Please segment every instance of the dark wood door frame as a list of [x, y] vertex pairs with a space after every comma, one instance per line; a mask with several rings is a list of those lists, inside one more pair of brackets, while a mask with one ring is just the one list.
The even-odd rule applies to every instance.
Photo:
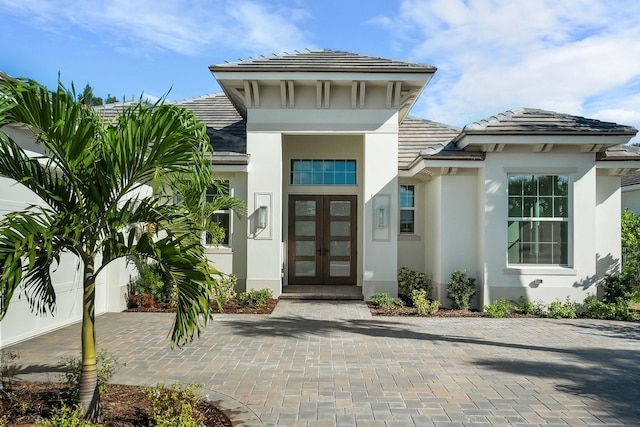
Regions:
[[[289, 195], [288, 253], [288, 282], [292, 285], [355, 285], [357, 270], [357, 195]], [[308, 230], [302, 235], [296, 235], [296, 221], [306, 222], [308, 227], [312, 220], [315, 224], [315, 232], [313, 236], [309, 235]], [[315, 203], [315, 210], [312, 214], [306, 211], [306, 215], [296, 215], [296, 205], [298, 201]], [[348, 215], [332, 213], [332, 202], [345, 202], [349, 202], [350, 209]], [[296, 242], [308, 242], [307, 249], [315, 242], [315, 254], [307, 253], [303, 255], [296, 253]], [[305, 262], [309, 265], [314, 265], [313, 274], [296, 275], [296, 262]], [[348, 255], [332, 253], [332, 246], [336, 252], [339, 245], [348, 247]]]

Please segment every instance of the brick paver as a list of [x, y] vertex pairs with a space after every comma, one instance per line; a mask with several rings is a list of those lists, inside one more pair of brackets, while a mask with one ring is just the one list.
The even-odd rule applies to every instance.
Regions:
[[[589, 320], [371, 317], [363, 302], [282, 300], [272, 315], [216, 315], [198, 340], [180, 350], [171, 350], [166, 338], [173, 314], [123, 313], [101, 315], [97, 320], [98, 345], [128, 364], [115, 375], [114, 382], [126, 384], [184, 383], [199, 382], [209, 399], [218, 402], [239, 425], [324, 426], [489, 426], [559, 426], [640, 425], [640, 324]], [[79, 325], [74, 325], [8, 348], [19, 353], [25, 379], [56, 380], [60, 358], [79, 354]]]

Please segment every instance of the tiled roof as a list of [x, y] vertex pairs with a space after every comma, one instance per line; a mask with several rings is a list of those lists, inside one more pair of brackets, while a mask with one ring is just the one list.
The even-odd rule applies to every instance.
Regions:
[[398, 139], [398, 158], [399, 168], [407, 168], [411, 163], [415, 159], [426, 151], [434, 154], [439, 152], [456, 136], [460, 133], [460, 128], [455, 127], [432, 121], [426, 120], [413, 116], [407, 116], [400, 125]]
[[319, 49], [278, 55], [240, 60], [233, 62], [227, 62], [209, 66], [210, 70], [214, 72], [225, 71], [250, 71], [271, 72], [294, 71], [337, 72], [353, 72], [374, 73], [385, 72], [432, 73], [436, 71], [436, 67], [425, 64], [383, 58], [327, 49]]
[[480, 121], [472, 123], [464, 127], [463, 133], [468, 134], [535, 134], [539, 133], [552, 134], [572, 134], [579, 133], [635, 135], [638, 131], [632, 127], [577, 116], [539, 109], [523, 108], [510, 110]]
[[602, 153], [597, 153], [596, 160], [611, 161], [611, 160], [616, 161], [635, 161], [640, 160], [640, 148], [634, 146], [628, 145], [617, 145], [609, 147]]
[[[223, 93], [219, 93], [174, 102], [170, 104], [192, 111], [200, 121], [206, 125], [209, 137], [214, 150], [214, 164], [228, 164], [247, 163], [248, 159], [246, 152], [246, 127], [244, 122], [229, 100]], [[136, 105], [138, 102], [124, 102], [95, 107], [95, 109], [107, 122], [116, 118], [125, 108]]]
[[624, 176], [621, 177], [621, 183], [622, 187], [623, 187], [640, 184], [640, 170], [637, 171], [631, 174]]

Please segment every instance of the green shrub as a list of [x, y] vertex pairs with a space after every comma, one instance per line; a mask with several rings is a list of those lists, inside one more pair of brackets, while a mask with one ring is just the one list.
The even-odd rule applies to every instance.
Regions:
[[[98, 382], [98, 387], [101, 394], [108, 390], [108, 384], [116, 372], [122, 367], [126, 366], [126, 363], [120, 363], [117, 357], [109, 355], [106, 350], [102, 350], [97, 353], [96, 357]], [[76, 397], [79, 390], [82, 366], [82, 362], [81, 358], [62, 358], [64, 372], [62, 376], [61, 380], [67, 383]]]
[[469, 310], [470, 298], [476, 293], [475, 278], [467, 277], [466, 273], [456, 269], [452, 274], [448, 283], [447, 296], [452, 300], [454, 309]]
[[145, 261], [141, 261], [138, 271], [138, 277], [129, 280], [127, 302], [129, 308], [134, 308], [140, 305], [147, 305], [151, 306], [157, 302], [170, 302], [174, 288], [172, 283], [168, 280], [163, 280], [162, 273], [157, 265], [150, 265]]
[[559, 300], [554, 301], [550, 303], [548, 309], [547, 313], [547, 317], [558, 319], [563, 318], [568, 318], [573, 319], [577, 317], [576, 310], [580, 305], [574, 302], [572, 303], [568, 297], [565, 303], [564, 303]]
[[214, 300], [218, 305], [222, 306], [226, 304], [237, 296], [235, 291], [235, 287], [237, 283], [237, 276], [233, 274], [223, 275], [218, 279], [215, 280], [213, 289], [212, 296]]
[[418, 315], [424, 316], [427, 315], [435, 315], [439, 311], [440, 305], [440, 301], [429, 301], [427, 291], [424, 289], [414, 289], [412, 292], [412, 301]]
[[387, 293], [378, 293], [371, 296], [371, 300], [376, 306], [380, 310], [388, 313], [392, 313], [401, 308], [406, 304], [399, 298], [392, 297]]
[[74, 408], [69, 407], [63, 404], [60, 408], [54, 409], [51, 416], [46, 419], [39, 420], [36, 424], [37, 427], [100, 427], [103, 425], [90, 423], [83, 419], [82, 413], [78, 407]]
[[204, 418], [199, 414], [197, 407], [202, 401], [198, 394], [199, 384], [193, 384], [184, 389], [177, 383], [174, 383], [170, 389], [165, 388], [163, 384], [158, 384], [154, 387], [150, 387], [145, 390], [147, 396], [151, 403], [155, 425], [161, 427], [202, 427]]
[[502, 298], [501, 299], [487, 306], [484, 306], [484, 308], [492, 318], [502, 318], [507, 315], [511, 313], [511, 310], [513, 305], [512, 301]]
[[603, 299], [605, 303], [615, 303], [620, 298], [628, 299], [634, 290], [633, 282], [628, 275], [607, 275], [604, 280], [603, 287], [604, 293], [604, 297]]
[[539, 317], [543, 317], [546, 315], [546, 311], [545, 307], [543, 303], [539, 301], [535, 302], [529, 301], [522, 295], [518, 300], [518, 301], [513, 308], [514, 312], [518, 314], [538, 316]]
[[248, 292], [243, 292], [239, 294], [239, 299], [243, 305], [253, 307], [262, 307], [266, 305], [269, 299], [273, 297], [271, 289], [263, 288], [265, 289], [258, 290], [252, 289]]
[[628, 321], [634, 321], [638, 319], [637, 313], [629, 310], [629, 305], [628, 301], [622, 298], [618, 299], [618, 301], [614, 303], [607, 303], [597, 300], [597, 298], [593, 296], [588, 296], [584, 301], [585, 312], [588, 317], [596, 319], [602, 319]]
[[427, 299], [431, 297], [432, 289], [432, 285], [425, 273], [414, 271], [406, 267], [402, 267], [398, 272], [397, 276], [398, 282], [398, 293], [400, 298], [407, 302], [411, 301], [413, 290], [425, 290]]

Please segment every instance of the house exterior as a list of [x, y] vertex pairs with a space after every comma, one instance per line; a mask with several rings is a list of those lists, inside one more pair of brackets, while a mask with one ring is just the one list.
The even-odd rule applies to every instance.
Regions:
[[[628, 209], [639, 215], [640, 213], [640, 171], [635, 171], [633, 173], [623, 176], [621, 180], [621, 185], [622, 209]], [[640, 153], [640, 148], [636, 147], [631, 147], [628, 149], [634, 149]]]
[[[596, 292], [596, 285], [605, 275], [620, 269], [620, 177], [640, 168], [640, 154], [624, 145], [638, 132], [631, 127], [549, 111], [526, 108], [507, 111], [460, 129], [409, 115], [410, 110], [437, 70], [434, 66], [330, 50], [316, 50], [214, 65], [209, 67], [224, 92], [174, 103], [194, 112], [205, 125], [214, 148], [213, 167], [218, 178], [228, 182], [231, 194], [246, 201], [248, 214], [244, 219], [222, 210], [215, 215], [228, 231], [225, 244], [207, 247], [208, 256], [220, 271], [237, 274], [239, 290], [269, 288], [277, 297], [291, 286], [321, 285], [358, 287], [365, 299], [381, 291], [397, 296], [397, 271], [401, 266], [424, 272], [434, 284], [435, 297], [447, 307], [446, 286], [452, 272], [459, 268], [477, 279], [478, 287], [473, 305], [478, 308], [500, 298], [552, 301], [569, 298], [579, 301]], [[124, 296], [124, 274], [116, 274], [104, 280]], [[105, 120], [116, 115], [122, 104], [101, 108]], [[112, 311], [119, 306], [114, 301], [103, 310]]]

